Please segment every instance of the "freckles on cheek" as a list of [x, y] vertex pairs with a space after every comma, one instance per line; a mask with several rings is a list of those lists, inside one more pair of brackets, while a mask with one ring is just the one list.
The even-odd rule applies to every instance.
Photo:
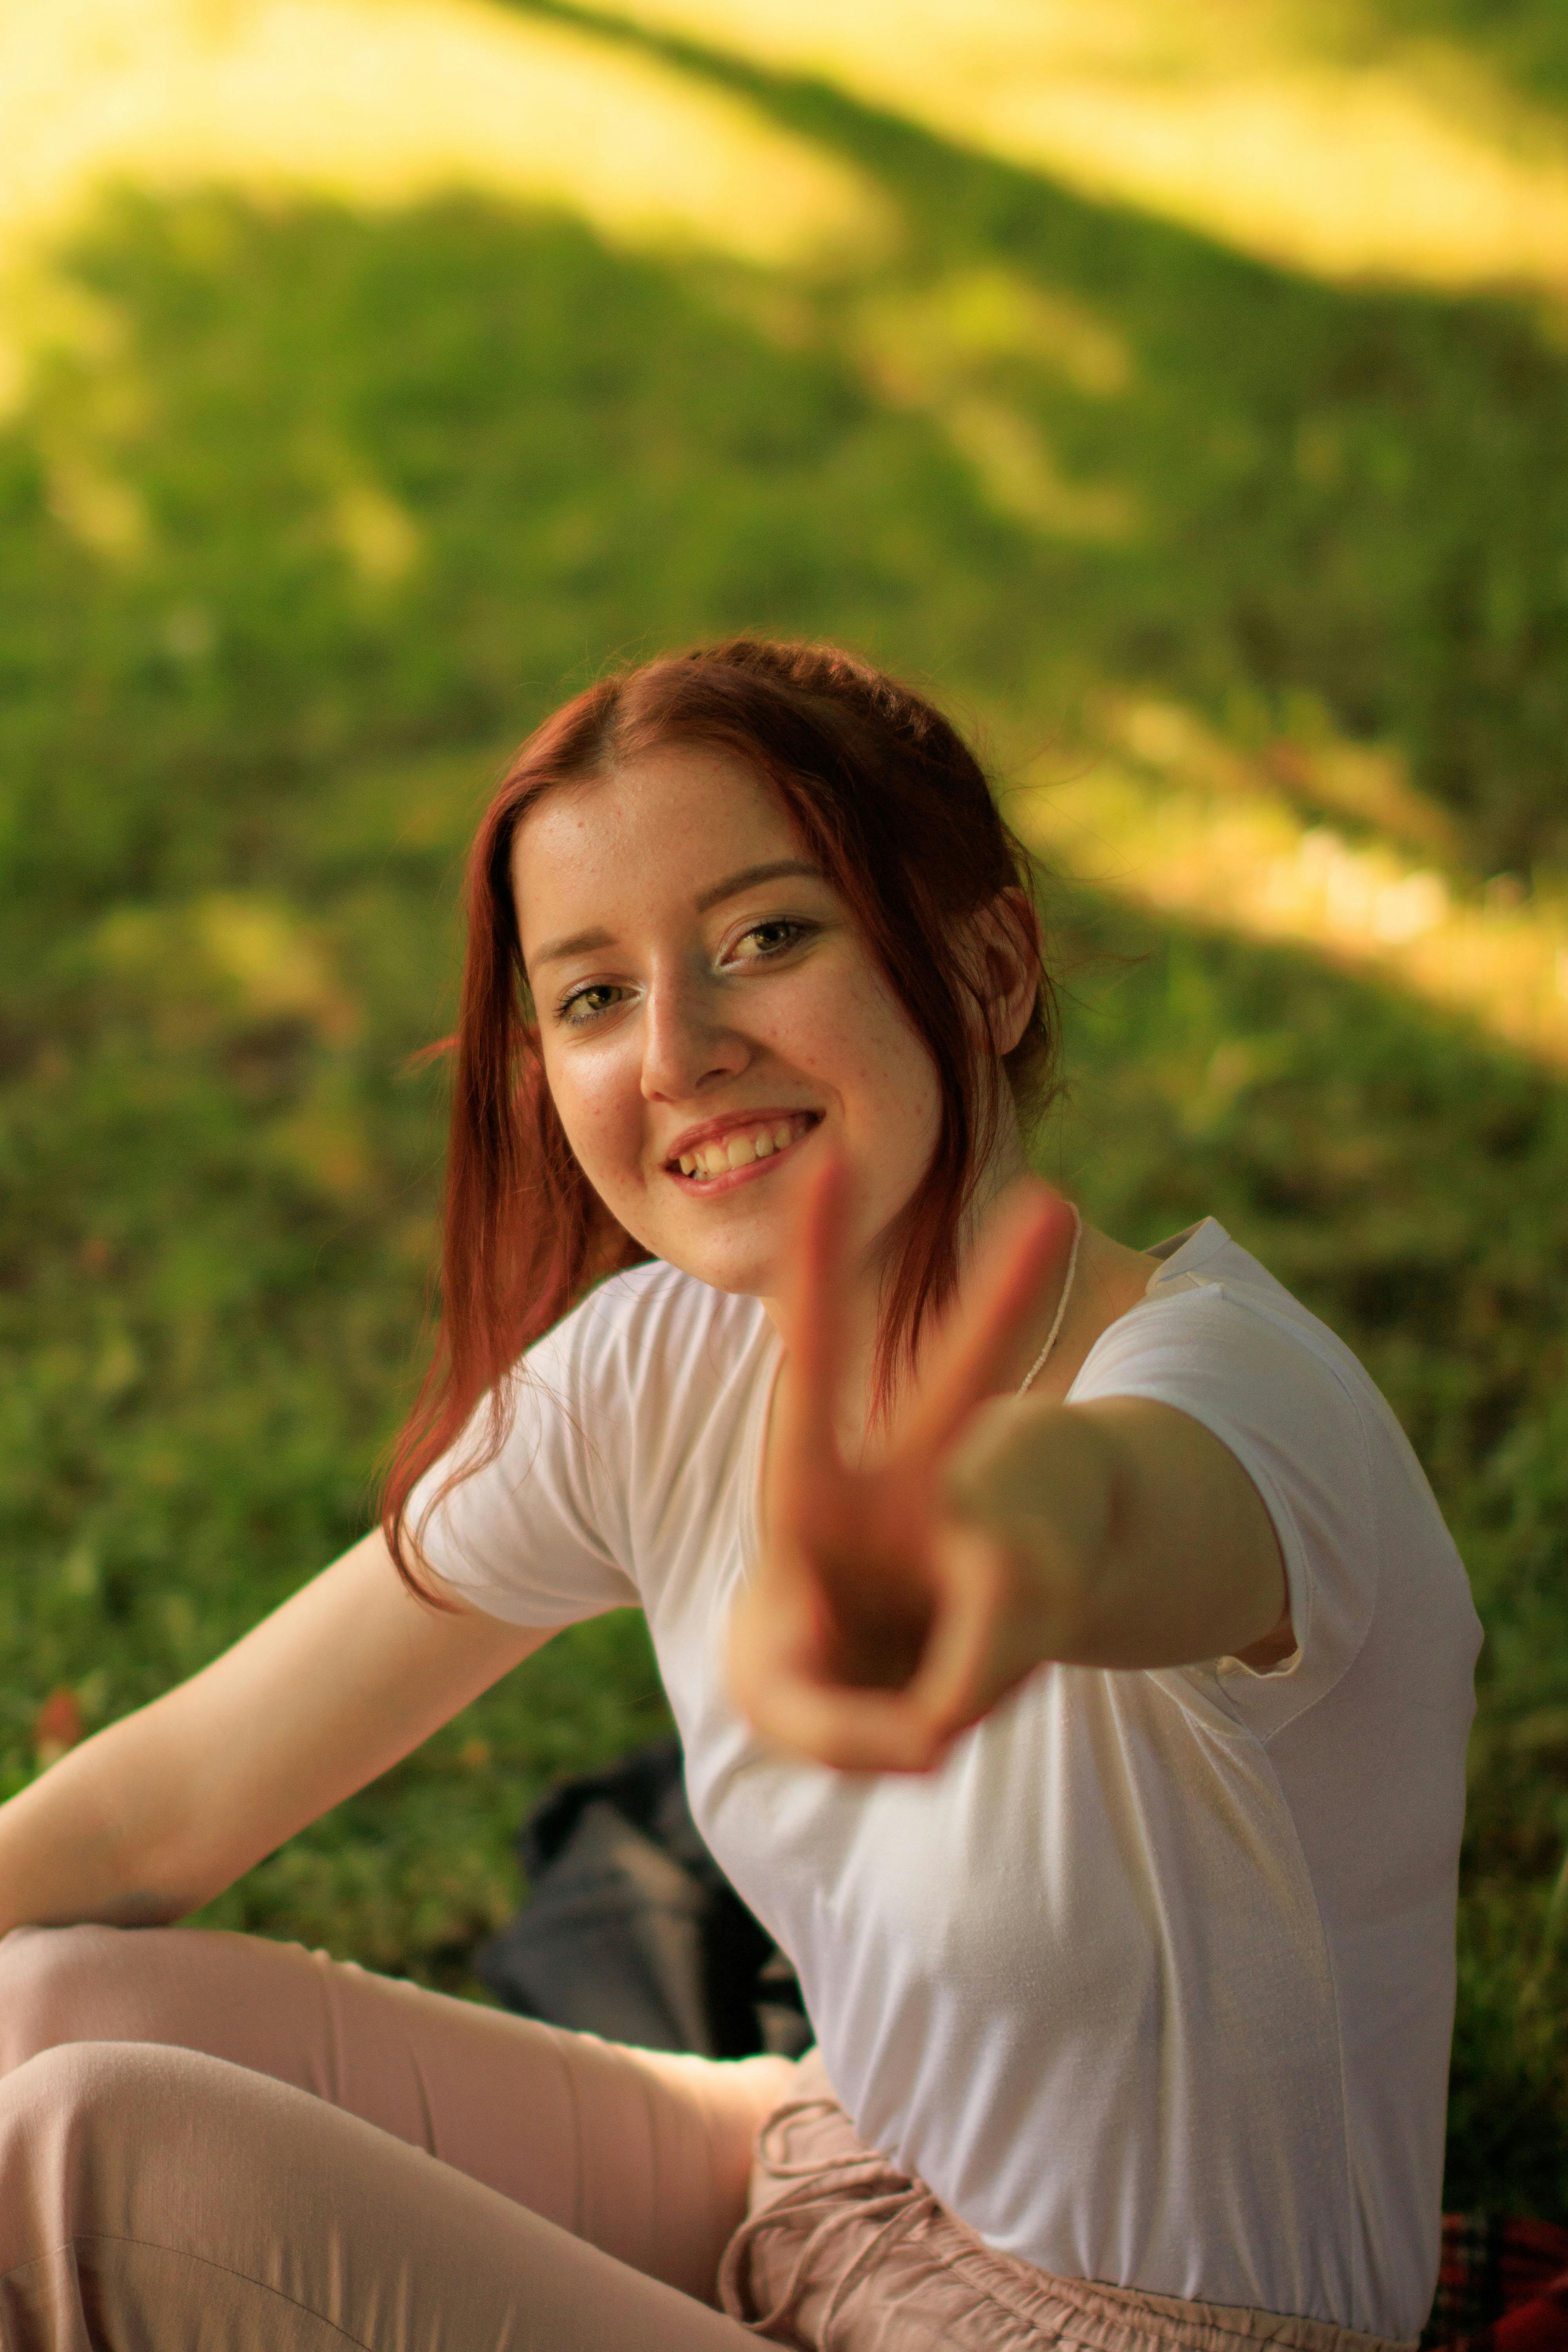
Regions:
[[611, 1066], [552, 1066], [547, 1056], [546, 1077], [570, 1147], [595, 1189], [605, 1192], [635, 1177], [641, 1129], [635, 1084], [629, 1095]]
[[940, 1084], [929, 1051], [879, 973], [862, 969], [822, 1018], [818, 1034], [826, 1056], [840, 1073], [852, 1103], [878, 1122], [929, 1124], [940, 1106]]

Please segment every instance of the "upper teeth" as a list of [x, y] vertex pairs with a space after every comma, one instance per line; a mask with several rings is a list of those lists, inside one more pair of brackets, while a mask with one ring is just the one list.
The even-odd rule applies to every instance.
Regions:
[[701, 1145], [679, 1156], [679, 1165], [683, 1174], [713, 1176], [784, 1150], [810, 1122], [803, 1118], [795, 1118], [748, 1130], [737, 1130]]

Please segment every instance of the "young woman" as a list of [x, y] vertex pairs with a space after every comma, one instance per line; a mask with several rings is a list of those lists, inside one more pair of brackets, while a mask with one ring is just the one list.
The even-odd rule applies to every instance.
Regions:
[[[1462, 1776], [1479, 1633], [1461, 1567], [1408, 1444], [1356, 1360], [1212, 1220], [1143, 1252], [1097, 1233], [1024, 1171], [1023, 1123], [1049, 1094], [1057, 1038], [1026, 866], [963, 741], [916, 696], [837, 650], [742, 640], [636, 668], [579, 696], [521, 748], [476, 840], [448, 1184], [442, 1352], [392, 1473], [384, 1525], [189, 1683], [85, 1743], [0, 1811], [0, 2304], [6, 2352], [141, 2345], [425, 2352], [740, 2347], [749, 2332], [830, 2352], [958, 2347], [1412, 2344], [1435, 2286]], [[374, 1976], [297, 1946], [169, 1926], [419, 1742], [561, 1625], [626, 1603], [644, 1607], [685, 1747], [692, 1811], [723, 1867], [796, 1963], [819, 2046], [804, 2060], [708, 2061], [628, 2050]]]

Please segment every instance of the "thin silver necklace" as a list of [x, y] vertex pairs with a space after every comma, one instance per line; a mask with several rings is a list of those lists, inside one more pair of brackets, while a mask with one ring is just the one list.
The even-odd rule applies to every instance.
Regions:
[[1081, 1216], [1075, 1204], [1073, 1208], [1074, 1232], [1065, 1283], [1047, 1337], [1036, 1360], [1021, 1383], [1016, 1394], [1021, 1396], [1026, 1391], [1047, 1360], [1060, 1330], [1070, 1295], [1076, 1272], [1082, 1230]]

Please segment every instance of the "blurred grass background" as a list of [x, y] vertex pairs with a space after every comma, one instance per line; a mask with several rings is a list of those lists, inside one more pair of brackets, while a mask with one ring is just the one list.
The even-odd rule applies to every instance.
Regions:
[[[923, 684], [984, 736], [1015, 819], [1040, 847], [1067, 992], [1068, 1091], [1038, 1141], [1040, 1165], [1134, 1245], [1212, 1212], [1358, 1349], [1411, 1433], [1468, 1561], [1487, 1629], [1465, 1864], [1447, 2203], [1567, 2216], [1568, 1433], [1562, 1302], [1568, 1243], [1568, 32], [1551, 0], [1070, 6], [970, 13], [946, 0], [849, 17], [807, 0], [650, 0], [625, 14], [437, 0], [3, 0], [0, 11], [0, 1108], [1, 1796], [34, 1774], [40, 1703], [68, 1689], [91, 1730], [201, 1667], [364, 1529], [375, 1464], [416, 1381], [444, 1139], [441, 1073], [406, 1066], [452, 1015], [462, 849], [507, 749], [608, 658], [739, 627], [839, 636]], [[467, 1954], [521, 1899], [510, 1835], [548, 1780], [658, 1735], [668, 1723], [639, 1620], [622, 1614], [569, 1633], [195, 1918], [291, 1937], [479, 2000]]]

